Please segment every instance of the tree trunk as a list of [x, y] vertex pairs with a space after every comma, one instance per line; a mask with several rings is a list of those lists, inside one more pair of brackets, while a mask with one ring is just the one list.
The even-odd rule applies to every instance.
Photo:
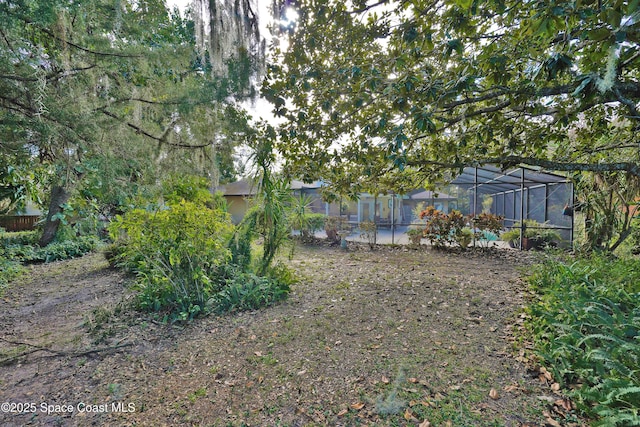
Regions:
[[44, 247], [51, 243], [54, 239], [57, 233], [60, 223], [59, 214], [63, 213], [63, 206], [68, 200], [71, 194], [62, 186], [56, 185], [52, 187], [48, 213], [44, 225], [43, 233], [39, 241], [39, 246]]

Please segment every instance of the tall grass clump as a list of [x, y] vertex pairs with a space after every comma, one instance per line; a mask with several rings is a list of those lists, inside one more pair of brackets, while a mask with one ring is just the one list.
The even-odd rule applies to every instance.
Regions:
[[553, 373], [556, 380], [567, 387], [579, 410], [585, 415], [595, 420], [595, 425], [610, 426], [623, 426], [640, 425], [640, 261], [629, 259], [615, 259], [605, 255], [594, 255], [571, 263], [555, 261], [542, 266], [528, 279], [538, 298], [527, 308], [530, 315], [526, 327], [533, 336], [536, 352], [547, 369]]

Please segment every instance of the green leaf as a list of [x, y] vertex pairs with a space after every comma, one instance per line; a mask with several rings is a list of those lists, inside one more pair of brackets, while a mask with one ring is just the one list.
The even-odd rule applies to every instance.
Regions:
[[463, 9], [470, 9], [473, 3], [473, 0], [456, 0], [456, 4], [462, 8]]
[[455, 39], [453, 40], [449, 40], [447, 43], [447, 55], [451, 54], [454, 51], [458, 53], [458, 54], [462, 54], [464, 49], [464, 47], [462, 43], [459, 39]]
[[590, 30], [587, 34], [587, 36], [590, 40], [595, 41], [602, 41], [610, 37], [611, 33], [609, 29], [605, 27], [604, 27], [593, 30]]
[[582, 80], [579, 86], [572, 92], [572, 96], [576, 97], [586, 88], [592, 83], [593, 79], [591, 76], [587, 76], [582, 79]]
[[622, 14], [617, 10], [613, 8], [610, 8], [606, 13], [606, 22], [615, 28], [619, 28], [622, 18]]

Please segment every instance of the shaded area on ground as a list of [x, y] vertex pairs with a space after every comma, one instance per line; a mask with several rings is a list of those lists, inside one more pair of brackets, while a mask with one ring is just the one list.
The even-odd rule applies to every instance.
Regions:
[[[369, 248], [354, 244], [348, 252], [334, 247], [298, 247], [289, 263], [302, 278], [287, 301], [262, 311], [202, 319], [183, 326], [162, 325], [143, 315], [121, 310], [130, 296], [124, 275], [108, 267], [100, 254], [32, 268], [29, 280], [14, 284], [0, 302], [2, 312], [0, 360], [11, 360], [0, 367], [0, 402], [36, 402], [37, 411], [23, 414], [0, 413], [1, 425], [330, 425], [415, 425], [428, 418], [435, 426], [448, 421], [455, 425], [544, 425], [543, 410], [557, 396], [512, 355], [512, 328], [526, 295], [518, 274], [520, 265], [530, 263], [533, 255], [514, 251], [471, 251], [454, 253], [400, 248]], [[389, 396], [394, 395], [402, 406], [397, 414], [382, 415], [381, 407]], [[42, 413], [40, 404], [73, 405], [73, 413]], [[5, 342], [27, 343], [59, 352], [38, 351], [12, 359], [30, 348]], [[105, 412], [78, 412], [80, 402], [98, 411], [104, 404]], [[87, 349], [106, 349], [86, 354]]]

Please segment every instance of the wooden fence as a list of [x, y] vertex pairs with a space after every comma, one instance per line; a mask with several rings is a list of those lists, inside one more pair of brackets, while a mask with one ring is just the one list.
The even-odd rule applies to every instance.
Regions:
[[40, 218], [40, 215], [21, 215], [17, 216], [0, 216], [0, 227], [4, 228], [8, 232], [32, 230], [36, 228], [36, 225]]

